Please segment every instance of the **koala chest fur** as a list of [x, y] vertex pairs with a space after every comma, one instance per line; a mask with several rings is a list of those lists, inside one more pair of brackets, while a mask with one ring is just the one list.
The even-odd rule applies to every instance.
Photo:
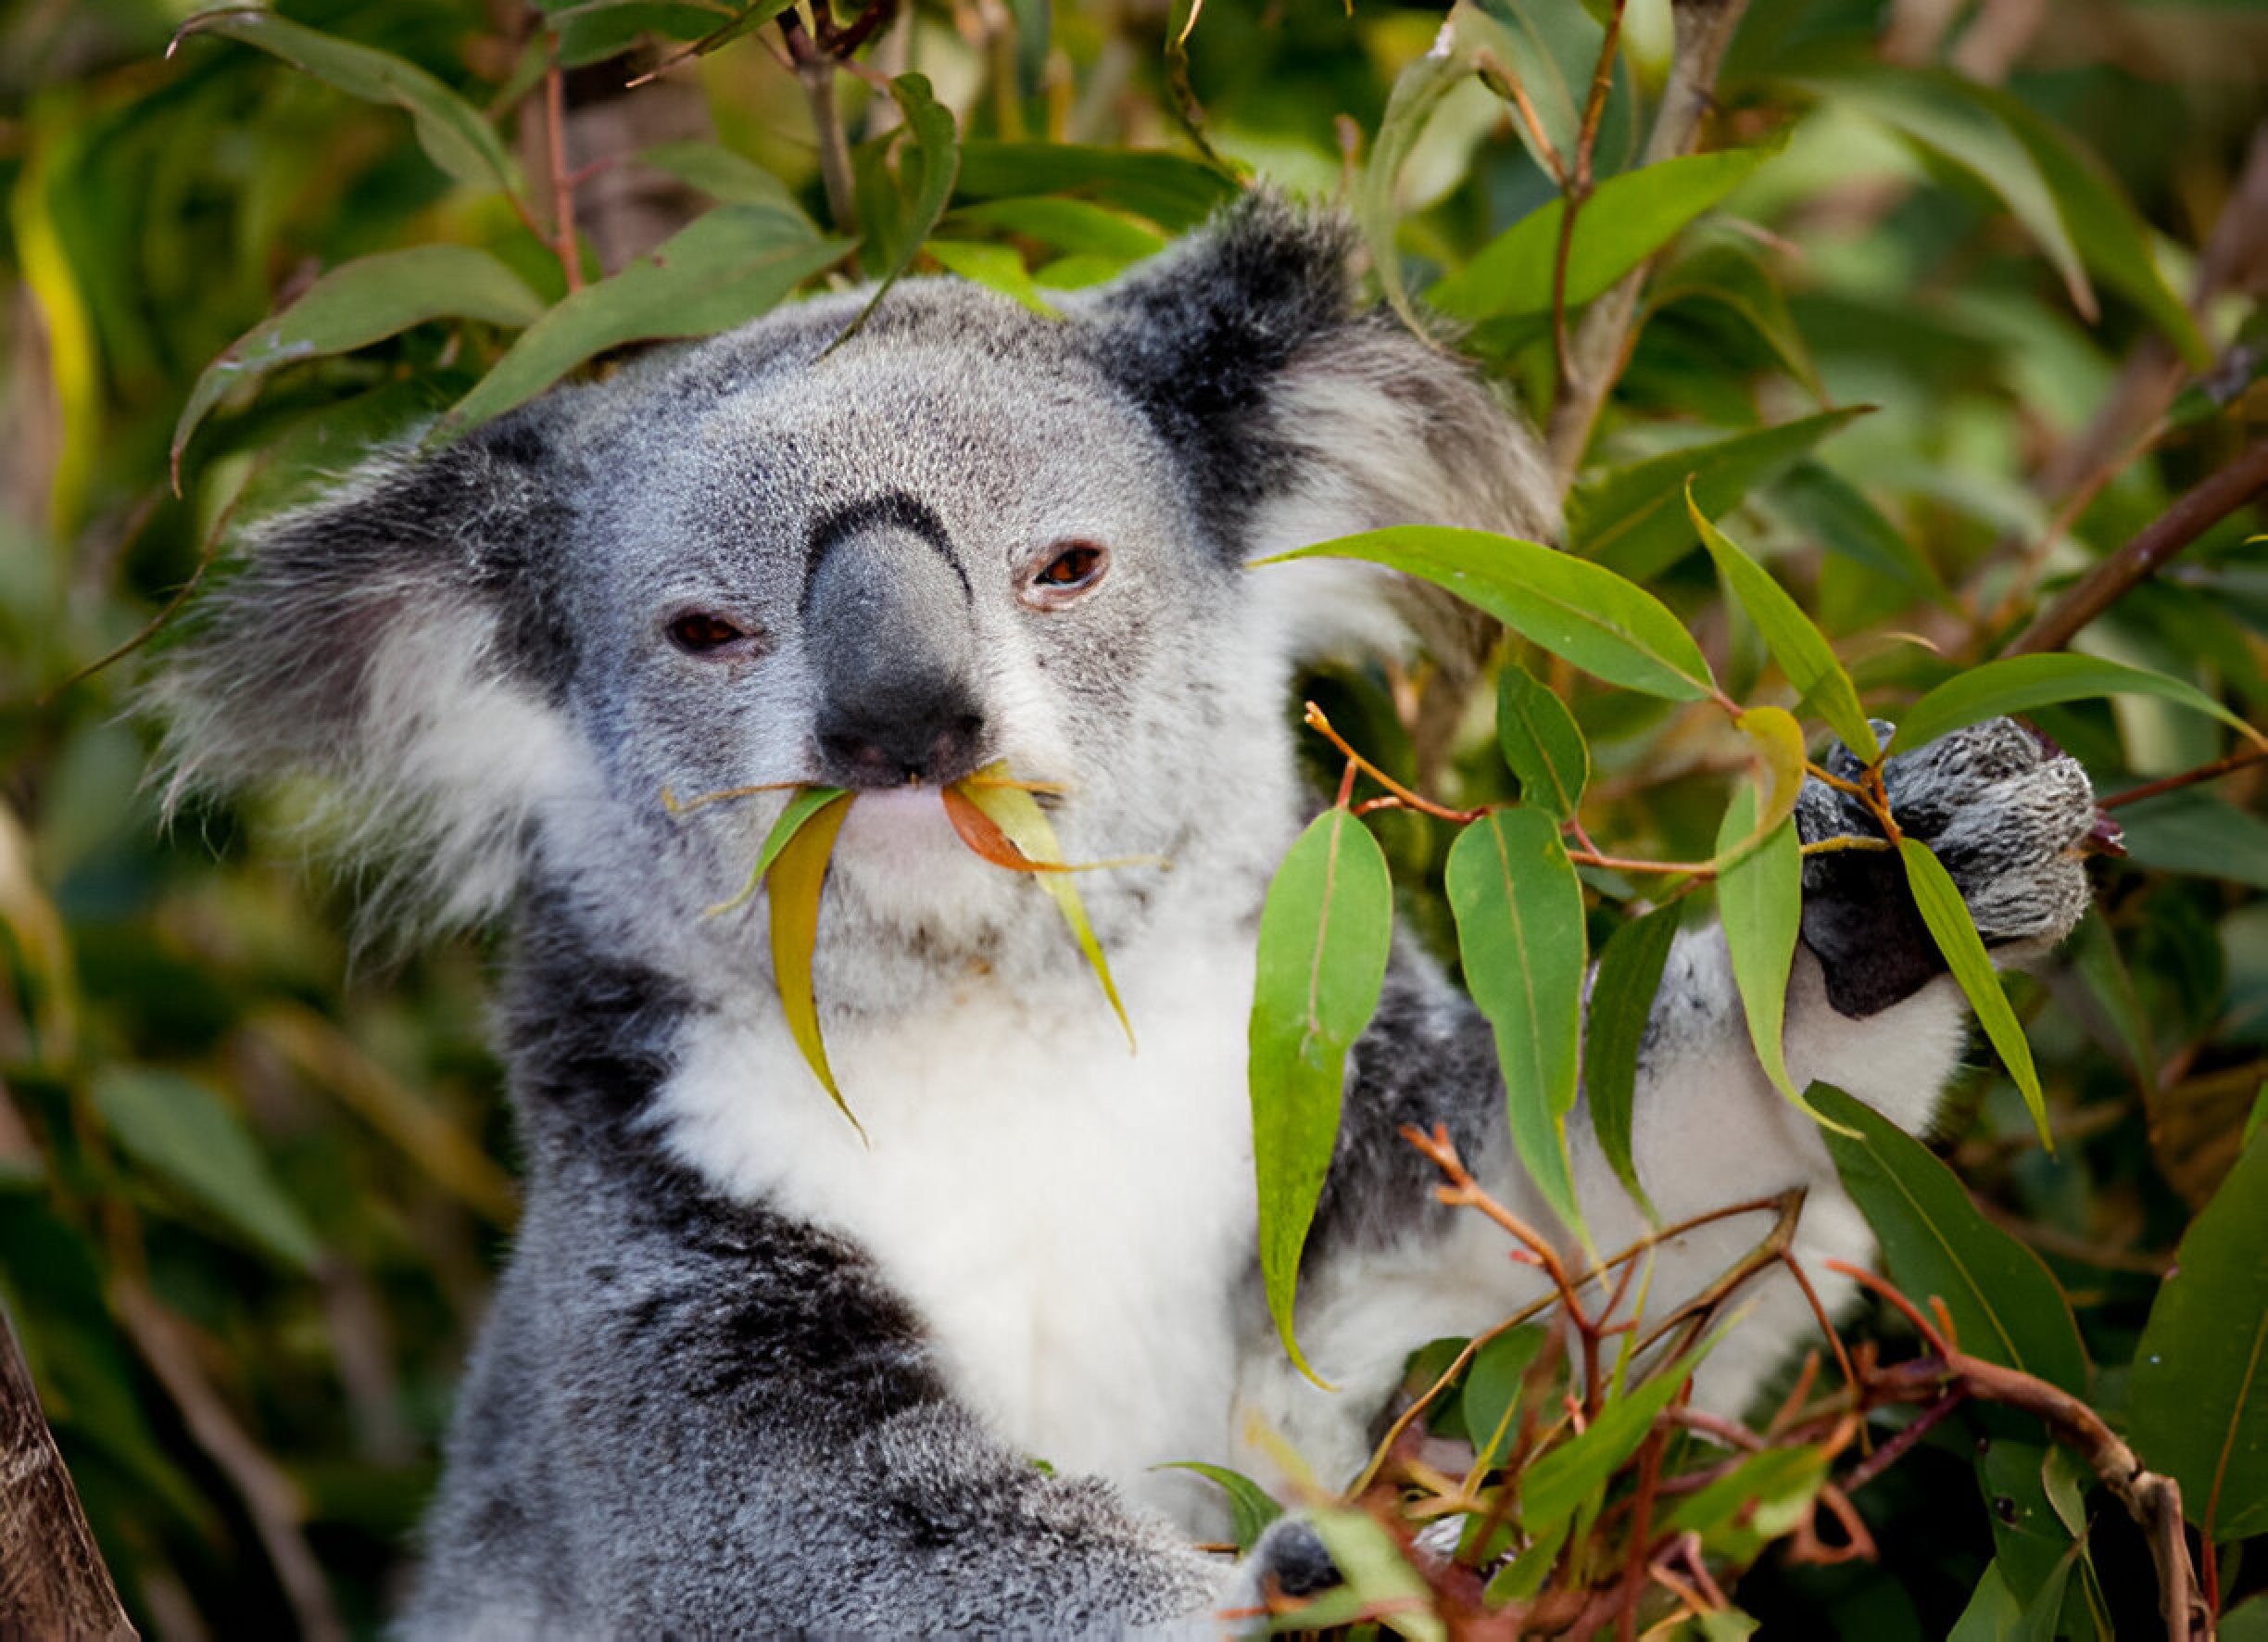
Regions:
[[939, 1004], [879, 1027], [850, 1023], [829, 1037], [830, 1058], [868, 1138], [856, 1134], [810, 1077], [776, 1017], [704, 1028], [660, 1093], [654, 1114], [676, 1153], [731, 1192], [761, 1199], [855, 1242], [922, 1316], [957, 1391], [1011, 1446], [1064, 1472], [1105, 1475], [1184, 1520], [1212, 1503], [1186, 1474], [1149, 1468], [1227, 1452], [1238, 1349], [1251, 1333], [1240, 1279], [1251, 1263], [1254, 1208], [1242, 1037], [1252, 985], [1249, 952], [1226, 941], [1191, 951], [1129, 954], [1113, 964], [1140, 1043], [1135, 1054], [1065, 938], [1063, 974], [1029, 997], [980, 979]]

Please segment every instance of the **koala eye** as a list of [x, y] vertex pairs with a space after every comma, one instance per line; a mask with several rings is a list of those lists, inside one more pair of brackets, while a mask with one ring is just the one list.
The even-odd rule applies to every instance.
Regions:
[[1045, 562], [1031, 575], [1020, 596], [1024, 603], [1037, 610], [1056, 608], [1090, 590], [1102, 579], [1109, 562], [1108, 550], [1099, 543], [1082, 538], [1054, 543]]
[[720, 650], [748, 637], [746, 630], [723, 617], [707, 612], [689, 612], [674, 618], [667, 626], [668, 637], [677, 648], [690, 654], [701, 654]]

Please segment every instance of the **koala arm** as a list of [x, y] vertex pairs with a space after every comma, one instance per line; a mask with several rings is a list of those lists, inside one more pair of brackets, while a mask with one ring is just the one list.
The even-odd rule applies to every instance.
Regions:
[[[1541, 1229], [1554, 1222], [1511, 1152], [1489, 1029], [1475, 1009], [1418, 959], [1402, 954], [1379, 1016], [1355, 1053], [1341, 1139], [1303, 1278], [1299, 1335], [1312, 1363], [1344, 1394], [1321, 1394], [1285, 1367], [1272, 1341], [1255, 1347], [1245, 1384], [1247, 1409], [1285, 1434], [1327, 1479], [1353, 1473], [1368, 1446], [1361, 1421], [1392, 1391], [1409, 1342], [1483, 1329], [1544, 1294], [1541, 1278], [1507, 1258], [1507, 1238], [1480, 1215], [1432, 1206], [1433, 1171], [1396, 1134], [1402, 1123], [1446, 1123], [1468, 1166], [1502, 1200]], [[1851, 1291], [1823, 1262], [1871, 1260], [1874, 1240], [1841, 1187], [1813, 1122], [1779, 1094], [1756, 1061], [1720, 928], [1684, 932], [1672, 946], [1641, 1050], [1633, 1099], [1636, 1170], [1665, 1222], [1801, 1186], [1808, 1194], [1795, 1253], [1831, 1310]], [[1804, 934], [1790, 977], [1783, 1045], [1795, 1082], [1833, 1081], [1909, 1130], [1926, 1129], [1967, 1042], [1967, 1006], [1912, 905], [1895, 855], [1853, 850], [1807, 858]], [[2093, 799], [2084, 770], [2009, 720], [1964, 730], [1888, 764], [1884, 781], [1900, 825], [1938, 853], [2000, 959], [2020, 960], [2067, 934], [2087, 903], [2077, 848], [2093, 824]], [[1743, 1295], [1758, 1310], [1718, 1345], [1700, 1373], [1695, 1396], [1717, 1411], [1738, 1414], [1811, 1327], [1808, 1301], [1783, 1273]], [[1695, 1230], [1659, 1248], [1649, 1293], [1652, 1316], [1696, 1293], [1758, 1244], [1770, 1221], [1754, 1214]], [[1568, 1124], [1578, 1196], [1597, 1249], [1612, 1254], [1644, 1233], [1646, 1227], [1579, 1113]], [[1872, 831], [1863, 810], [1814, 783], [1797, 814], [1806, 839]]]

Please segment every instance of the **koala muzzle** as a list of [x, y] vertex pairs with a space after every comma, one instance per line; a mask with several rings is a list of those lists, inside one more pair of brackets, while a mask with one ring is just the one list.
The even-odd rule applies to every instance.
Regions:
[[970, 589], [941, 533], [880, 521], [820, 540], [805, 589], [807, 628], [821, 693], [813, 726], [824, 777], [833, 784], [865, 789], [952, 782], [978, 767], [986, 721], [974, 688], [975, 654]]

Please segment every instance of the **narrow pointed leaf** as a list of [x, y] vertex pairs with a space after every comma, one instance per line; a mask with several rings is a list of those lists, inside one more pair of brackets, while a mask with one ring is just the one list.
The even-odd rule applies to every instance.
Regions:
[[769, 865], [767, 888], [770, 909], [771, 948], [777, 989], [790, 1033], [816, 1078], [863, 1137], [863, 1131], [838, 1089], [823, 1042], [813, 983], [812, 967], [821, 896], [836, 839], [853, 795], [839, 793], [803, 811], [798, 825], [780, 843]]
[[998, 292], [1044, 318], [1060, 319], [1060, 311], [1044, 298], [1018, 252], [1012, 246], [991, 243], [932, 237], [922, 248], [948, 272]]
[[1893, 754], [1922, 746], [1952, 731], [2003, 714], [2020, 714], [2039, 706], [2105, 695], [2141, 694], [2167, 700], [2213, 716], [2259, 743], [2262, 735], [2204, 692], [2178, 679], [2118, 662], [2069, 652], [2006, 656], [1965, 670], [1929, 691], [1902, 714], [1888, 750]]
[[2182, 1485], [2184, 1512], [2214, 1543], [2227, 1544], [2268, 1531], [2268, 1236], [2262, 1205], [2268, 1205], [2268, 1143], [2255, 1135], [2183, 1237], [2174, 1267], [2161, 1285], [2134, 1358], [2127, 1399], [2132, 1440], [2147, 1466], [2174, 1476]]
[[806, 279], [841, 259], [850, 242], [814, 236], [801, 215], [775, 206], [734, 205], [714, 208], [612, 276], [570, 295], [527, 329], [483, 379], [442, 416], [428, 440], [447, 438], [493, 419], [538, 394], [595, 355], [628, 342], [705, 335], [730, 328], [768, 311]]
[[1680, 909], [1671, 903], [1619, 927], [1604, 946], [1591, 988], [1584, 1049], [1584, 1093], [1595, 1134], [1605, 1157], [1650, 1222], [1658, 1219], [1637, 1176], [1632, 1151], [1634, 1086], [1639, 1053], [1670, 948], [1679, 927]]
[[1581, 886], [1560, 841], [1556, 822], [1543, 809], [1525, 806], [1491, 812], [1464, 828], [1450, 850], [1445, 877], [1468, 990], [1492, 1026], [1506, 1086], [1508, 1119], [1517, 1152], [1547, 1204], [1566, 1225], [1582, 1236], [1582, 1220], [1575, 1195], [1565, 1120], [1579, 1093], [1581, 998], [1586, 950]]
[[[1065, 867], [1053, 828], [1033, 795], [1017, 786], [973, 781], [955, 783], [951, 790], [998, 828], [1026, 859], [1025, 870], [1032, 870], [1052, 900], [1094, 974], [1132, 1049], [1135, 1042], [1131, 1025], [1069, 870]], [[1004, 765], [994, 764], [979, 775], [1005, 775]]]
[[254, 6], [210, 11], [190, 18], [176, 33], [175, 44], [195, 33], [215, 34], [262, 49], [306, 73], [363, 101], [397, 106], [410, 114], [421, 146], [437, 166], [462, 183], [510, 192], [514, 171], [503, 142], [476, 108], [423, 69], [395, 55], [333, 36]]
[[1255, 562], [1264, 564], [1320, 556], [1353, 557], [1395, 568], [1444, 587], [1547, 650], [1610, 684], [1672, 700], [1707, 700], [1717, 688], [1705, 659], [1686, 627], [1653, 596], [1615, 573], [1534, 542], [1472, 530], [1404, 525], [1336, 538]]
[[1748, 493], [1802, 460], [1817, 443], [1871, 408], [1858, 405], [1808, 416], [1771, 427], [1681, 448], [1606, 471], [1579, 485], [1569, 497], [1567, 513], [1570, 551], [1641, 583], [1659, 574], [1696, 546], [1686, 509], [1687, 489], [1705, 514], [1720, 517], [1740, 503]]
[[819, 785], [799, 788], [789, 799], [781, 815], [768, 833], [742, 891], [729, 900], [706, 909], [705, 916], [715, 916], [733, 910], [750, 900], [781, 852], [815, 813], [838, 798], [850, 797], [845, 789]]
[[1240, 1552], [1249, 1551], [1266, 1527], [1283, 1513], [1283, 1507], [1254, 1481], [1233, 1469], [1199, 1461], [1174, 1461], [1166, 1463], [1158, 1469], [1189, 1471], [1218, 1485], [1228, 1497], [1230, 1509], [1231, 1537]]
[[1412, 307], [1397, 243], [1400, 210], [1396, 189], [1401, 172], [1442, 101], [1473, 71], [1471, 53], [1457, 41], [1453, 21], [1432, 50], [1411, 62], [1397, 77], [1372, 143], [1354, 198], [1354, 213], [1387, 303], [1416, 331], [1423, 323]]
[[468, 319], [518, 330], [541, 318], [545, 305], [516, 274], [487, 252], [455, 245], [431, 245], [370, 256], [342, 265], [322, 276], [292, 304], [249, 330], [208, 365], [195, 383], [173, 431], [170, 456], [177, 486], [183, 452], [199, 423], [225, 394], [282, 366], [357, 349], [433, 319]]
[[1506, 663], [1499, 676], [1497, 724], [1500, 746], [1506, 762], [1520, 781], [1522, 801], [1539, 805], [1563, 820], [1575, 815], [1590, 776], [1589, 750], [1578, 726], [1558, 696], [1517, 665]]
[[1599, 1495], [1614, 1473], [1633, 1455], [1695, 1366], [1696, 1354], [1669, 1365], [1644, 1383], [1606, 1405], [1584, 1431], [1535, 1460], [1519, 1477], [1518, 1519], [1525, 1533], [1538, 1535]]
[[1718, 878], [1720, 915], [1754, 1051], [1770, 1080], [1796, 1105], [1806, 1105], [1788, 1073], [1782, 1044], [1787, 991], [1800, 920], [1801, 854], [1792, 822], [1785, 819], [1757, 840], [1758, 804], [1757, 789], [1745, 786], [1735, 792], [1719, 833], [1719, 854], [1738, 856]]
[[1100, 145], [976, 140], [964, 144], [957, 189], [965, 199], [983, 199], [1048, 194], [1071, 195], [1126, 208], [1174, 233], [1193, 226], [1236, 194], [1235, 184], [1210, 167], [1167, 151], [1118, 149]]
[[1300, 1257], [1336, 1142], [1347, 1054], [1378, 1006], [1391, 943], [1392, 890], [1384, 854], [1367, 828], [1346, 810], [1334, 808], [1314, 821], [1295, 843], [1271, 881], [1261, 918], [1249, 1042], [1261, 1267], [1270, 1311], [1291, 1359], [1313, 1378], [1293, 1335], [1292, 1316]]
[[913, 191], [891, 241], [900, 250], [875, 285], [865, 306], [837, 338], [834, 347], [859, 331], [889, 289], [908, 269], [920, 247], [936, 228], [951, 199], [962, 160], [958, 131], [951, 110], [936, 99], [926, 76], [910, 71], [888, 82], [891, 97], [897, 102], [911, 145], [911, 152], [901, 160], [901, 171]]
[[1925, 845], [1909, 837], [1899, 840], [1899, 853], [1915, 903], [1956, 979], [1970, 1001], [1984, 1029], [2022, 1094], [2045, 1144], [2051, 1152], [2054, 1146], [2047, 1124], [2044, 1096], [2026, 1038], [2009, 1003], [1963, 898], [1946, 869]]
[[1733, 597], [1755, 623], [1766, 645], [1802, 700], [1811, 705], [1862, 762], [1872, 763], [1880, 746], [1850, 678], [1816, 626], [1777, 582], [1702, 513], [1687, 488], [1688, 515]]
[[2035, 1254], [1982, 1216], [1958, 1177], [1922, 1144], [1854, 1097], [1826, 1083], [1814, 1083], [1808, 1093], [1816, 1108], [1833, 1122], [1823, 1135], [1843, 1183], [1881, 1241], [1890, 1277], [1901, 1292], [1925, 1310], [1932, 1295], [1944, 1301], [1965, 1353], [2035, 1374], [2083, 1397], [2087, 1392], [2087, 1362], [2068, 1303], [2053, 1277]]
[[[1672, 158], [1601, 181], [1576, 220], [1567, 264], [1565, 300], [1570, 308], [1591, 301], [1670, 241], [1682, 227], [1716, 204], [1780, 150], [1777, 143]], [[1561, 196], [1538, 208], [1484, 246], [1467, 265], [1425, 293], [1429, 305], [1464, 322], [1551, 311], [1565, 200]]]
[[321, 1256], [321, 1244], [300, 1210], [283, 1189], [240, 1117], [214, 1093], [189, 1078], [159, 1068], [116, 1065], [100, 1072], [93, 1086], [94, 1102], [115, 1145], [252, 1244], [301, 1270], [311, 1269]]

